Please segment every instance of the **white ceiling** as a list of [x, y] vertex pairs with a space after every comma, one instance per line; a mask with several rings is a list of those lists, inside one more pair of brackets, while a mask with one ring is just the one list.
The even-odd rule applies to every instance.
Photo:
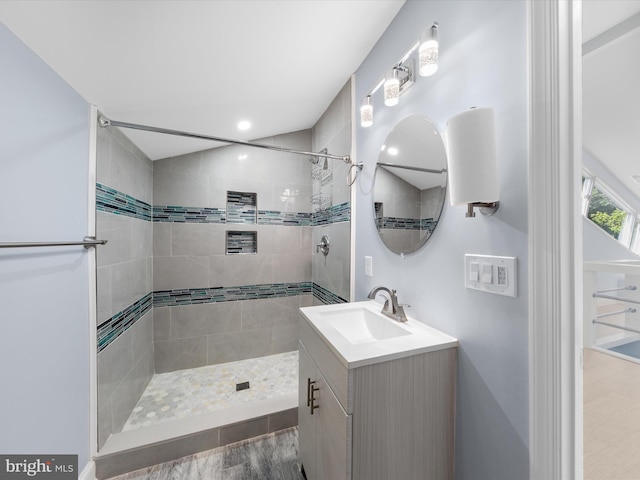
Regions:
[[583, 35], [585, 42], [606, 38], [615, 38], [583, 56], [583, 147], [600, 161], [626, 186], [640, 199], [640, 184], [634, 181], [630, 176], [640, 173], [640, 21], [631, 22], [634, 28], [621, 28], [620, 23], [640, 13], [640, 0], [607, 1], [585, 0], [583, 4]]
[[[0, 4], [0, 20], [89, 102], [97, 106], [107, 117], [124, 122], [138, 123], [226, 138], [251, 140], [312, 127], [369, 52], [403, 4], [405, 0], [183, 0], [179, 1], [117, 0], [26, 1], [2, 0]], [[153, 160], [215, 146], [208, 142], [128, 130], [126, 134]], [[252, 128], [240, 133], [236, 126], [240, 120], [251, 120]]]

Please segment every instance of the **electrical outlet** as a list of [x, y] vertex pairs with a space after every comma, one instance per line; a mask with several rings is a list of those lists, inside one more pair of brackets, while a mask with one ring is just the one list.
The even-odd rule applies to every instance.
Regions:
[[490, 293], [513, 297], [517, 297], [517, 257], [512, 257], [490, 256], [465, 254], [465, 287]]
[[371, 277], [373, 276], [373, 272], [372, 257], [370, 256], [365, 256], [365, 276]]

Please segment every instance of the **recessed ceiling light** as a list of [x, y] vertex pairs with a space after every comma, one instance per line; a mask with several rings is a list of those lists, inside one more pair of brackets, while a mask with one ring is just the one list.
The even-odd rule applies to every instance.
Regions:
[[395, 147], [390, 147], [388, 150], [389, 155], [396, 156], [398, 153], [398, 149]]
[[245, 120], [246, 121], [240, 121], [237, 126], [238, 129], [244, 131], [242, 130], [247, 130], [251, 127], [251, 123], [250, 122]]

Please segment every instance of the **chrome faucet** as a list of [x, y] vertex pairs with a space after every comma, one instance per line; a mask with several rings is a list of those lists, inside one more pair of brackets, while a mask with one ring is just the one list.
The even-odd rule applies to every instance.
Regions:
[[381, 291], [387, 293], [388, 297], [385, 300], [381, 313], [399, 322], [405, 322], [408, 320], [404, 311], [403, 305], [399, 304], [396, 295], [396, 290], [386, 288], [386, 287], [379, 286], [372, 289], [368, 295], [368, 299], [375, 299], [376, 295]]

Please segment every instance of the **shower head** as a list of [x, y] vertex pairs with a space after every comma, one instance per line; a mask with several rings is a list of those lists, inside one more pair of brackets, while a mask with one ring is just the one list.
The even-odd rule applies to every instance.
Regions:
[[327, 171], [329, 167], [329, 163], [328, 158], [324, 157], [325, 158], [317, 157], [309, 157], [308, 159], [310, 163], [311, 163], [315, 166], [320, 164], [321, 161], [322, 163], [322, 169]]

